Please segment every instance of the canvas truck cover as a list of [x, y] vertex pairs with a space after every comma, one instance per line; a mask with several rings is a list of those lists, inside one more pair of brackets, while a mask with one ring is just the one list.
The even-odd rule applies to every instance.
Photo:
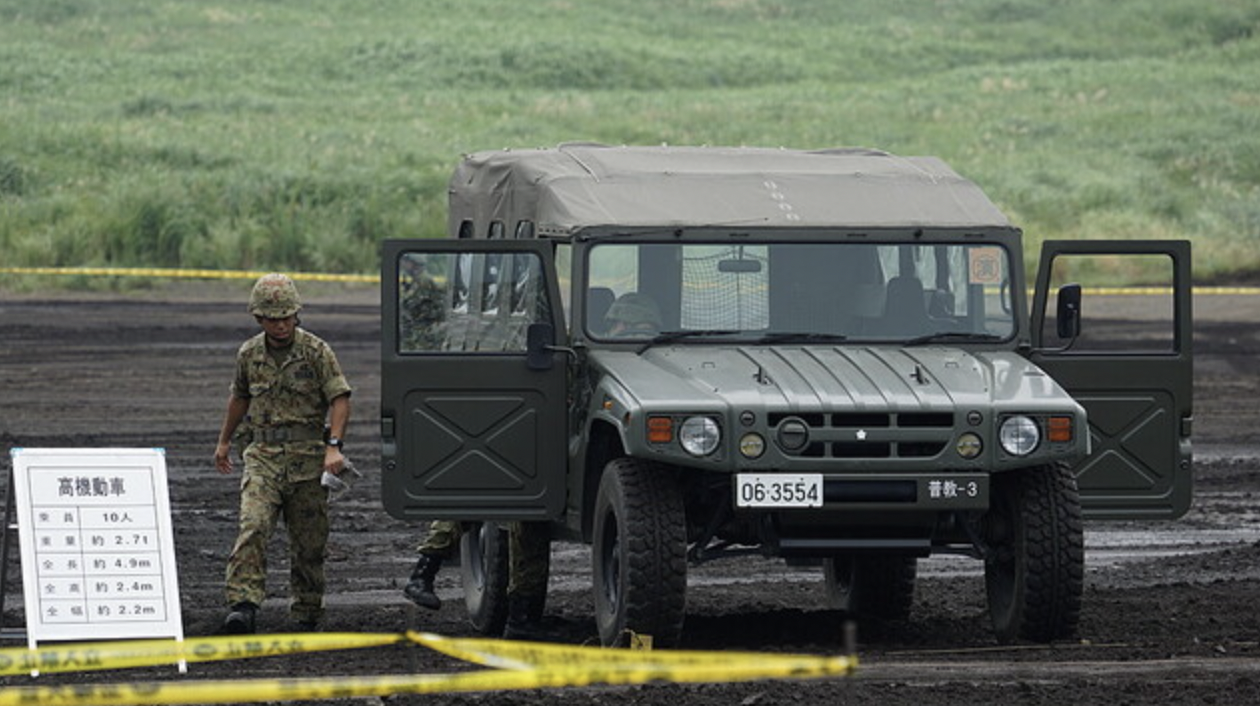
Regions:
[[539, 236], [567, 237], [589, 227], [612, 226], [628, 230], [663, 227], [710, 226], [755, 228], [854, 227], [1012, 228], [1009, 221], [972, 181], [965, 179], [936, 157], [903, 157], [868, 149], [840, 149], [813, 151], [765, 148], [687, 147], [618, 147], [588, 144], [567, 144], [548, 149], [490, 151], [471, 154], [460, 163], [450, 182], [450, 235], [457, 235], [461, 223], [532, 220]]

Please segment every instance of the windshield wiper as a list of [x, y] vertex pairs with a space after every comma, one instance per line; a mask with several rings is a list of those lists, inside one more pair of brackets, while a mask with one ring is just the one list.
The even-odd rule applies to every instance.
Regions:
[[662, 332], [645, 342], [637, 349], [636, 353], [641, 355], [646, 350], [654, 345], [668, 343], [687, 338], [733, 335], [741, 333], [743, 331], [732, 329], [692, 329], [690, 330], [679, 330]]
[[735, 329], [692, 329], [687, 330], [679, 330], [662, 332], [653, 337], [649, 343], [656, 344], [667, 343], [687, 338], [701, 338], [715, 336], [722, 336], [739, 334], [743, 331]]
[[808, 332], [770, 332], [763, 335], [758, 339], [758, 343], [768, 344], [781, 343], [839, 343], [848, 340], [847, 336], [840, 334], [835, 334]]
[[903, 343], [907, 346], [914, 346], [946, 341], [968, 341], [977, 342], [1002, 341], [1006, 337], [994, 334], [973, 332], [936, 332], [909, 339]]

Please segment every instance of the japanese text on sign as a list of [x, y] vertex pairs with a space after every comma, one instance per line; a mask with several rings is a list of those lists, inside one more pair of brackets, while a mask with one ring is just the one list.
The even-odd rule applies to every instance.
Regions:
[[182, 637], [164, 458], [161, 450], [91, 449], [13, 449], [23, 555], [23, 572], [28, 628], [32, 643], [37, 639], [71, 639], [79, 637]]

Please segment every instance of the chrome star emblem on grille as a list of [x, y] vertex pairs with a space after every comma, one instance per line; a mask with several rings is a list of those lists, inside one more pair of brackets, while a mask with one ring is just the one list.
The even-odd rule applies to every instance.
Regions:
[[866, 440], [867, 434], [866, 430], [858, 430], [856, 433], [856, 438], [858, 441], [862, 441]]

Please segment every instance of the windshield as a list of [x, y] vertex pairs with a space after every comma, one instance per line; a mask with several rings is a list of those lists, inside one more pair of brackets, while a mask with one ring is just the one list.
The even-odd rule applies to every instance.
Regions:
[[687, 341], [710, 339], [779, 342], [898, 341], [932, 342], [937, 337], [951, 343], [1009, 338], [1014, 332], [1009, 276], [1011, 271], [1008, 252], [1000, 245], [944, 243], [726, 243], [717, 244], [601, 243], [589, 249], [585, 328], [591, 337], [602, 340]]

